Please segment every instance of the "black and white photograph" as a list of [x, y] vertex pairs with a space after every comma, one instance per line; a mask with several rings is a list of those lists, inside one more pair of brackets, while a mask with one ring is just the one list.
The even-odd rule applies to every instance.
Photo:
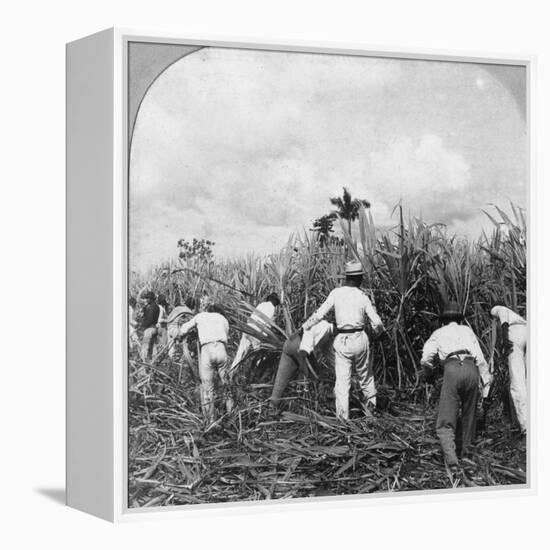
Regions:
[[529, 165], [527, 78], [525, 65], [331, 52], [130, 41], [127, 49], [128, 269], [127, 505], [129, 509], [362, 495], [527, 486], [530, 427], [527, 288]]
[[251, 0], [43, 2], [24, 0], [3, 5], [3, 197], [2, 206], [4, 318], [2, 405], [2, 548], [101, 549], [375, 550], [536, 549], [544, 546], [550, 497], [550, 479], [545, 466], [550, 450], [550, 407], [545, 339], [549, 332], [548, 237], [550, 233], [550, 156], [544, 154], [550, 135], [550, 53], [546, 16], [540, 1], [439, 3], [435, 0], [255, 2]]

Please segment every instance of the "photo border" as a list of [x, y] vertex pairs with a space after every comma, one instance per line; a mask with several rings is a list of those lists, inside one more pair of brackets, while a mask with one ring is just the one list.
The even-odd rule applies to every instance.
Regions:
[[[537, 236], [533, 235], [536, 215], [535, 138], [535, 102], [533, 81], [536, 69], [536, 58], [531, 55], [503, 54], [379, 46], [331, 42], [202, 36], [177, 37], [171, 34], [139, 32], [135, 30], [114, 28], [114, 79], [115, 83], [114, 126], [115, 161], [114, 166], [114, 273], [113, 314], [114, 332], [113, 359], [114, 394], [114, 467], [115, 521], [131, 521], [147, 519], [195, 517], [305, 510], [315, 506], [324, 509], [379, 505], [462, 500], [473, 498], [493, 498], [502, 494], [518, 496], [531, 496], [536, 494], [535, 428], [536, 392], [537, 371], [530, 357], [537, 357], [536, 331], [531, 320], [535, 320], [537, 309], [533, 296], [537, 281], [533, 255]], [[128, 357], [129, 207], [129, 154], [128, 47], [130, 42], [191, 45], [212, 47], [306, 53], [312, 53], [467, 63], [523, 66], [526, 70], [527, 207], [527, 272], [528, 342], [528, 423], [526, 456], [527, 480], [526, 484], [466, 488], [376, 493], [369, 494], [302, 497], [285, 500], [269, 500], [132, 508], [128, 507]]]

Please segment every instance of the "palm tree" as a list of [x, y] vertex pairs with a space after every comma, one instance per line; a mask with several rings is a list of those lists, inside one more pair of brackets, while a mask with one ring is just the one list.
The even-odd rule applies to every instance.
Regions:
[[346, 219], [348, 223], [348, 231], [351, 237], [351, 224], [358, 218], [360, 207], [370, 208], [370, 202], [363, 199], [353, 199], [348, 189], [344, 186], [342, 197], [336, 197], [330, 198], [331, 204], [337, 208], [334, 213], [338, 214], [341, 218]]

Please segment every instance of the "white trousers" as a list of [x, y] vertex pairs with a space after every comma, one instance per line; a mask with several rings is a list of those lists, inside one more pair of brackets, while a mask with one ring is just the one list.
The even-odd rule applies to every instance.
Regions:
[[527, 337], [527, 329], [526, 325], [513, 325], [509, 327], [509, 339], [512, 344], [512, 349], [508, 357], [508, 362], [510, 381], [510, 391], [516, 414], [519, 423], [522, 430], [526, 430], [527, 422], [527, 382], [526, 359]]
[[132, 351], [140, 348], [140, 344], [138, 335], [136, 329], [130, 325], [129, 328], [129, 338], [130, 350]]
[[343, 419], [349, 419], [349, 395], [351, 384], [352, 371], [357, 375], [364, 400], [363, 404], [365, 411], [368, 404], [376, 405], [376, 392], [373, 372], [369, 365], [369, 341], [366, 333], [363, 331], [349, 334], [338, 334], [334, 340], [336, 381], [334, 390], [336, 401], [336, 416]]
[[170, 336], [168, 336], [168, 346], [169, 344], [168, 351], [168, 355], [171, 360], [175, 357], [176, 351], [177, 342]]
[[254, 350], [258, 348], [260, 343], [257, 339], [243, 332], [237, 352], [233, 360], [230, 370], [233, 370], [246, 356], [249, 352], [251, 347]]
[[[225, 345], [221, 342], [213, 342], [202, 346], [199, 367], [199, 374], [201, 382], [201, 390], [200, 394], [203, 413], [209, 423], [213, 423], [215, 414], [214, 391], [216, 379], [218, 372], [222, 372], [227, 360], [227, 355]], [[225, 383], [224, 377], [221, 384]]]

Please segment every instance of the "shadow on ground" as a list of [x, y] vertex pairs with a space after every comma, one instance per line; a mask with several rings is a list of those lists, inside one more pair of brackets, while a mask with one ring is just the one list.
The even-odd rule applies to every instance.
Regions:
[[66, 504], [66, 495], [65, 488], [35, 488], [35, 492], [59, 504], [64, 505]]

